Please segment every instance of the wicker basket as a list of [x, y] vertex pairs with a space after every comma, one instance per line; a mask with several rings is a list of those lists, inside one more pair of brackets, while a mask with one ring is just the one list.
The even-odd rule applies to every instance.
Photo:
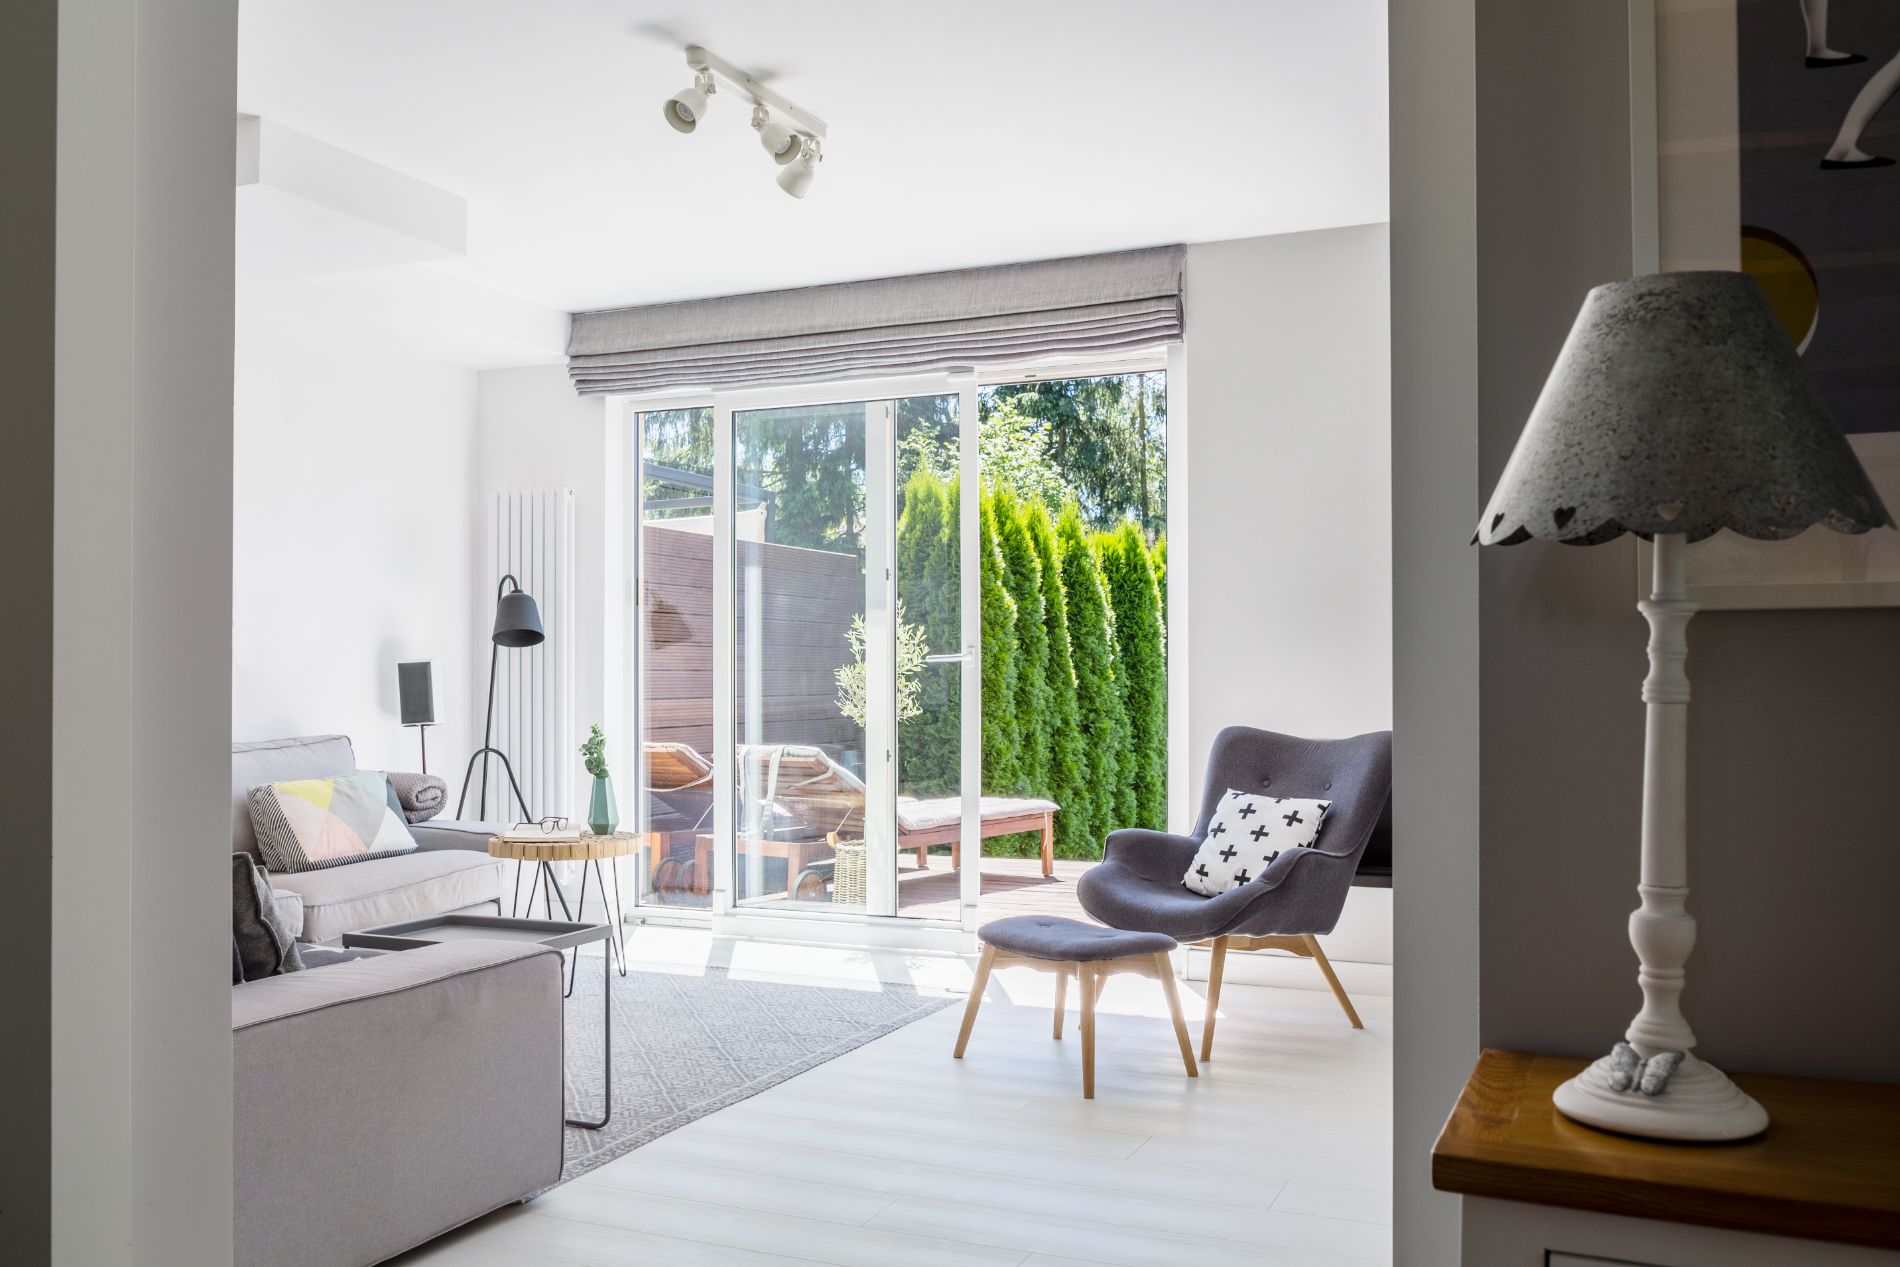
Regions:
[[834, 851], [835, 861], [831, 899], [834, 904], [863, 907], [866, 903], [867, 859], [866, 843], [862, 838], [845, 840], [833, 832], [828, 839]]

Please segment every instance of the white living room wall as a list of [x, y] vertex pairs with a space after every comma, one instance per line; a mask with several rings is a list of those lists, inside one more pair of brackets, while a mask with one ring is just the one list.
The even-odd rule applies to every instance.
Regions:
[[[624, 588], [607, 601], [611, 584], [625, 582], [614, 525], [624, 484], [624, 438], [607, 425], [608, 407], [603, 397], [581, 397], [573, 391], [564, 364], [488, 371], [479, 375], [478, 435], [474, 478], [476, 523], [482, 524], [498, 492], [568, 489], [575, 493], [574, 720], [571, 805], [577, 812], [586, 807], [589, 781], [577, 752], [590, 724], [600, 723], [608, 736], [610, 768], [619, 773], [615, 785], [622, 802], [622, 821], [630, 815], [632, 774], [625, 762], [629, 738], [619, 702], [625, 678], [618, 672], [617, 635], [625, 598]], [[488, 656], [484, 623], [472, 666], [471, 697], [476, 711], [484, 705]], [[492, 615], [492, 596], [485, 576], [474, 578], [484, 622]], [[485, 556], [479, 549], [470, 558], [478, 570]]]
[[428, 731], [429, 769], [456, 784], [481, 724], [469, 688], [478, 621], [469, 572], [475, 550], [476, 372], [422, 359], [369, 339], [356, 339], [241, 310], [236, 335], [232, 734], [237, 741], [334, 731], [350, 735], [363, 768], [417, 769], [418, 737], [399, 723], [395, 665], [404, 659], [433, 661], [438, 725]]
[[[1186, 763], [1191, 771], [1190, 817], [1198, 810], [1203, 762], [1217, 731], [1236, 723], [1322, 739], [1390, 728], [1392, 717], [1389, 226], [1377, 224], [1189, 246], [1184, 284], [1186, 393], [1185, 432], [1170, 485], [1171, 577], [1184, 565], [1189, 575], [1183, 637], [1172, 649], [1188, 666]], [[1391, 890], [1355, 889], [1326, 952], [1336, 960], [1379, 965], [1391, 964]], [[1341, 971], [1349, 987], [1378, 990], [1390, 974]], [[1304, 964], [1292, 983], [1319, 985], [1317, 974]]]

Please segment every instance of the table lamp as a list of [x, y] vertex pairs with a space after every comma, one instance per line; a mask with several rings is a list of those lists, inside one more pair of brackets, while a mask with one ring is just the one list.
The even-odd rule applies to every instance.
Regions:
[[1818, 524], [1849, 534], [1894, 524], [1753, 279], [1736, 271], [1655, 274], [1595, 288], [1588, 294], [1473, 538], [1484, 545], [1513, 545], [1535, 538], [1593, 546], [1630, 532], [1653, 543], [1653, 593], [1638, 606], [1649, 625], [1639, 905], [1628, 923], [1644, 1002], [1621, 1044], [1557, 1090], [1554, 1104], [1568, 1117], [1595, 1127], [1659, 1140], [1714, 1141], [1752, 1137], [1768, 1125], [1761, 1106], [1693, 1052], [1696, 1039], [1679, 1005], [1696, 924], [1687, 910], [1686, 755], [1689, 690], [1686, 628], [1697, 606], [1687, 598], [1684, 547], [1724, 528], [1754, 539], [1786, 539]]

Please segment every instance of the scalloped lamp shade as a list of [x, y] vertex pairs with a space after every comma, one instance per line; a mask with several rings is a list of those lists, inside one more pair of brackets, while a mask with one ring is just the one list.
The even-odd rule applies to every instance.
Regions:
[[1738, 271], [1658, 273], [1590, 290], [1480, 523], [1473, 541], [1510, 546], [1535, 537], [1587, 546], [1623, 535], [1681, 534], [1692, 543], [1725, 528], [1752, 538], [1781, 540], [1820, 523], [1843, 533], [1859, 533], [1894, 523], [1753, 279]]

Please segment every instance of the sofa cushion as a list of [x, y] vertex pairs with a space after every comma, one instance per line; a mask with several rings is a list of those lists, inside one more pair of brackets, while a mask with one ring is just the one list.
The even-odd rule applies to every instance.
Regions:
[[268, 878], [252, 857], [241, 852], [232, 854], [233, 904], [234, 981], [252, 981], [275, 975], [303, 970], [295, 936], [289, 926], [280, 921]]
[[275, 782], [331, 776], [355, 771], [357, 763], [348, 737], [340, 735], [322, 735], [233, 744], [232, 753], [232, 850], [256, 854], [257, 846], [249, 810], [248, 791], [253, 787]]
[[252, 788], [249, 797], [260, 857], [277, 871], [287, 873], [355, 864], [382, 856], [412, 852], [417, 848], [384, 773], [359, 771], [328, 777], [279, 782]]
[[295, 938], [301, 938], [304, 920], [304, 911], [301, 895], [276, 887], [273, 881], [271, 899], [276, 912], [277, 921]]
[[333, 944], [350, 931], [449, 912], [500, 900], [503, 862], [484, 853], [462, 850], [428, 850], [344, 866], [272, 877], [275, 887], [297, 893], [305, 906], [302, 941]]

